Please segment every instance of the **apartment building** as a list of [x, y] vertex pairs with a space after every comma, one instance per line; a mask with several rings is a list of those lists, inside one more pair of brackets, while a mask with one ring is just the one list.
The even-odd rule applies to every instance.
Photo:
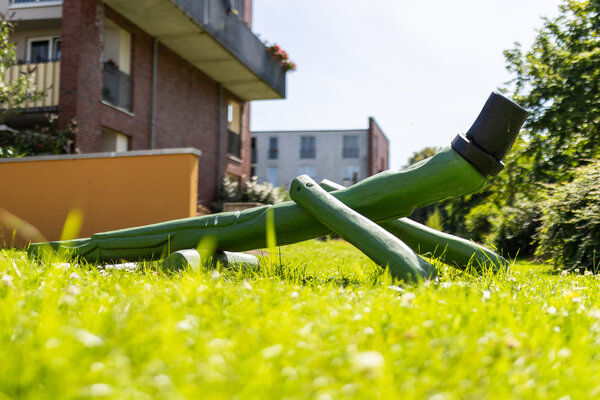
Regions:
[[285, 69], [251, 31], [252, 0], [0, 0], [0, 9], [17, 24], [11, 39], [15, 44], [19, 63], [4, 74], [4, 79], [12, 79], [24, 69], [34, 70], [32, 77], [38, 87], [45, 90], [45, 97], [39, 101], [27, 103], [20, 113], [5, 118], [4, 123], [13, 128], [25, 128], [46, 123], [49, 113], [58, 115], [59, 127], [74, 119], [79, 124], [74, 147], [82, 153], [189, 147], [200, 149], [198, 199], [207, 204], [216, 199], [221, 178], [225, 176], [242, 181], [250, 177], [251, 155], [249, 102], [253, 100], [280, 99], [285, 97]]
[[388, 139], [373, 117], [369, 117], [367, 129], [345, 130], [276, 131], [252, 131], [252, 175], [257, 177], [259, 182], [269, 182], [275, 186], [288, 186], [295, 177], [302, 174], [307, 174], [317, 181], [328, 179], [348, 186], [374, 174], [388, 169], [389, 157], [389, 143]]

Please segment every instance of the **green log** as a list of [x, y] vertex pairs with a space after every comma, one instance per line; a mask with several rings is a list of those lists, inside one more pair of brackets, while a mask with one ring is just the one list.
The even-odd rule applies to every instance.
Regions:
[[289, 191], [291, 199], [330, 229], [360, 250], [377, 264], [383, 267], [388, 267], [392, 276], [408, 282], [415, 282], [436, 276], [435, 268], [412, 251], [406, 244], [377, 224], [353, 210], [318, 185], [308, 175], [302, 175], [293, 180]]
[[[458, 135], [452, 142], [452, 148], [446, 148], [430, 158], [399, 172], [386, 171], [366, 179], [350, 188], [336, 191], [333, 196], [368, 219], [379, 223], [410, 215], [415, 208], [431, 204], [452, 196], [465, 195], [479, 190], [484, 184], [486, 175], [496, 175], [504, 166], [501, 160], [506, 156], [527, 116], [526, 111], [508, 99], [497, 93], [492, 93], [466, 135]], [[68, 253], [74, 258], [82, 258], [92, 262], [152, 260], [164, 258], [172, 251], [194, 248], [204, 239], [211, 238], [216, 242], [216, 250], [241, 251], [266, 247], [266, 215], [268, 209], [274, 218], [276, 237], [281, 246], [321, 236], [330, 232], [327, 228], [308, 213], [293, 202], [286, 202], [272, 206], [265, 206], [238, 212], [231, 212], [171, 221], [140, 227], [95, 234], [90, 238], [30, 245], [29, 254], [43, 254], [48, 247], [62, 254]]]
[[[442, 261], [453, 266], [463, 269], [469, 265], [479, 270], [489, 267], [495, 270], [507, 267], [509, 262], [494, 252], [473, 242], [433, 229], [407, 218], [396, 219], [379, 224], [385, 229], [400, 239], [413, 250], [419, 254], [437, 257]], [[325, 179], [319, 185], [329, 192], [344, 189], [344, 186]]]
[[186, 268], [190, 268], [194, 271], [198, 271], [201, 266], [214, 267], [218, 264], [222, 264], [226, 267], [232, 267], [239, 266], [243, 268], [249, 268], [254, 269], [258, 268], [259, 264], [258, 258], [250, 254], [229, 252], [217, 252], [207, 257], [203, 257], [197, 249], [186, 249], [174, 252], [162, 261], [162, 267], [164, 270], [175, 271], [181, 270]]
[[[266, 211], [272, 208], [278, 245], [290, 244], [326, 235], [331, 231], [292, 201], [275, 205], [259, 207], [238, 212], [228, 212], [176, 220], [139, 227], [94, 234], [91, 238], [49, 243], [54, 250], [71, 254], [73, 258], [82, 258], [91, 262], [99, 262], [151, 260], [160, 260], [173, 251], [194, 248], [205, 238], [210, 237], [216, 241], [216, 250], [243, 251], [266, 247]], [[337, 191], [332, 195], [343, 203], [369, 219], [378, 223], [410, 215], [415, 208], [437, 202], [449, 197], [472, 193], [480, 189], [485, 183], [485, 177], [468, 161], [448, 146], [430, 158], [401, 171], [385, 171], [368, 178], [349, 188]], [[28, 250], [30, 254], [39, 254], [47, 248], [44, 244], [32, 244]]]

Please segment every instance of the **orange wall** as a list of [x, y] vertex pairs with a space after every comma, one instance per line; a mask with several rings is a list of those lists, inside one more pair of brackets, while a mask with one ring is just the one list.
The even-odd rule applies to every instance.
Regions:
[[[195, 216], [197, 207], [198, 151], [193, 149], [172, 149], [142, 152], [89, 154], [70, 156], [24, 158], [17, 161], [0, 161], [0, 207], [37, 227], [48, 240], [59, 240], [66, 217], [72, 208], [79, 208], [83, 214], [83, 222], [79, 237], [88, 237], [93, 233], [154, 223], [168, 220]], [[10, 244], [12, 233], [0, 220], [0, 244]]]

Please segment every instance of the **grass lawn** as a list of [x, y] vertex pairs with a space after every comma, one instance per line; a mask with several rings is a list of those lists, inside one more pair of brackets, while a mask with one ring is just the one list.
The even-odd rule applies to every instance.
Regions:
[[264, 258], [260, 271], [212, 270], [166, 275], [152, 262], [137, 270], [104, 270], [93, 267], [31, 262], [22, 251], [0, 251], [0, 399], [48, 398], [188, 399], [375, 399], [415, 398], [420, 399], [517, 399], [521, 398], [584, 399], [600, 397], [600, 276], [552, 274], [537, 264], [515, 264], [512, 272], [475, 278], [440, 265], [440, 280], [415, 287], [397, 286], [368, 259], [344, 241], [311, 241], [281, 248], [280, 254]]

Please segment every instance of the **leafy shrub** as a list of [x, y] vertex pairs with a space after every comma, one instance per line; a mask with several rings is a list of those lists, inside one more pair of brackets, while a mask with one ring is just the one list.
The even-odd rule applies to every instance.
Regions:
[[500, 209], [497, 217], [493, 222], [494, 239], [493, 240], [495, 247], [499, 249], [503, 255], [511, 257], [521, 256], [528, 257], [533, 256], [537, 244], [536, 235], [541, 223], [541, 210], [538, 202], [525, 199], [520, 199], [515, 202], [516, 206], [506, 206]]
[[237, 181], [226, 178], [222, 179], [220, 198], [221, 196], [222, 201], [227, 202], [237, 202], [241, 201], [241, 192], [239, 187], [239, 183]]
[[224, 202], [237, 202], [241, 201], [246, 202], [256, 202], [266, 204], [274, 204], [283, 201], [284, 195], [280, 189], [275, 187], [271, 183], [266, 183], [259, 184], [256, 177], [253, 177], [250, 181], [246, 181], [242, 187], [235, 181], [225, 178], [222, 183], [221, 188], [221, 197]]
[[568, 270], [577, 268], [597, 272], [600, 266], [600, 161], [596, 161], [588, 165], [576, 169], [573, 180], [566, 184], [551, 186], [549, 194], [541, 206], [542, 210], [541, 226], [538, 237], [539, 245], [536, 251], [536, 255], [553, 258], [556, 267]]
[[56, 116], [52, 114], [49, 118], [49, 125], [45, 127], [19, 131], [13, 130], [0, 131], [0, 157], [17, 157], [54, 154], [62, 154], [71, 153], [74, 137], [77, 131], [76, 122], [72, 120], [64, 129], [58, 129]]
[[425, 225], [433, 229], [439, 230], [439, 231], [443, 230], [443, 218], [440, 211], [439, 207], [435, 206], [434, 210], [427, 218]]
[[493, 235], [493, 224], [498, 215], [498, 208], [494, 203], [487, 201], [476, 206], [469, 211], [465, 218], [465, 226], [470, 238], [474, 241], [481, 243], [490, 240]]

